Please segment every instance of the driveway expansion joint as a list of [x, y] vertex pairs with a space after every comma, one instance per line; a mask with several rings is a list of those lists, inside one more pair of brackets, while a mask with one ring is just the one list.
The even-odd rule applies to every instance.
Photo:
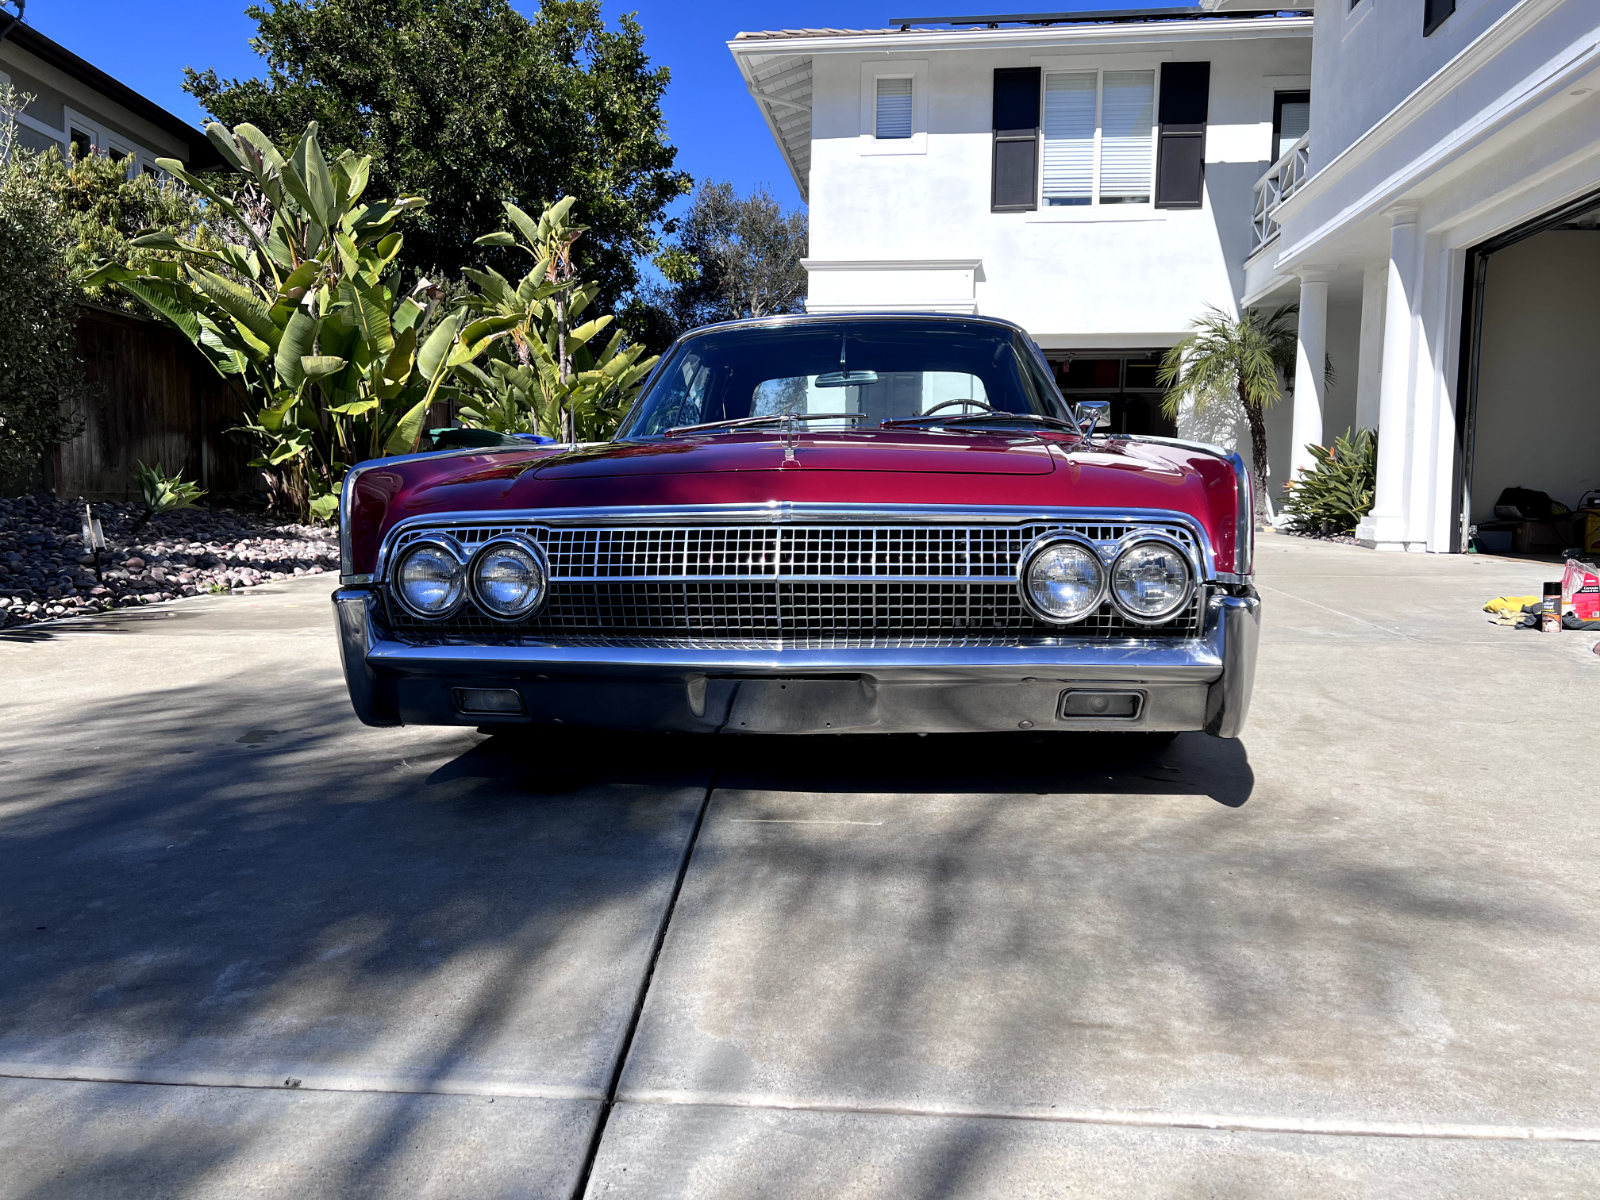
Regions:
[[579, 1198], [586, 1195], [593, 1170], [605, 1133], [610, 1113], [616, 1102], [617, 1091], [630, 1053], [670, 923], [678, 902], [717, 782], [717, 776], [714, 768], [683, 852], [673, 887], [663, 911], [626, 1031], [621, 1044], [588, 1150], [572, 1195]]
[[298, 1077], [285, 1073], [276, 1081], [260, 1081], [261, 1072], [253, 1072], [249, 1078], [183, 1076], [177, 1073], [163, 1077], [155, 1073], [143, 1075], [131, 1072], [97, 1071], [80, 1067], [45, 1069], [0, 1064], [0, 1079], [40, 1082], [84, 1083], [152, 1087], [345, 1093], [384, 1095], [431, 1095], [605, 1103], [606, 1095], [594, 1089], [541, 1086], [450, 1085], [448, 1081], [433, 1081], [411, 1085], [398, 1080], [385, 1083], [340, 1081], [336, 1078], [317, 1078], [314, 1073]]
[[912, 1117], [972, 1119], [1302, 1135], [1447, 1140], [1600, 1143], [1600, 1129], [1445, 1122], [1395, 1122], [1146, 1111], [1053, 1109], [991, 1109], [955, 1106], [907, 1106], [788, 1101], [772, 1097], [736, 1096], [643, 1090], [617, 1096], [612, 1104], [764, 1110]]

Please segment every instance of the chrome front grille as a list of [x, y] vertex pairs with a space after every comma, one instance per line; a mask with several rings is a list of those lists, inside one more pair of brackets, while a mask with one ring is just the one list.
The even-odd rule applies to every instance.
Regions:
[[468, 603], [446, 622], [419, 622], [394, 603], [388, 606], [393, 629], [411, 638], [484, 641], [612, 639], [828, 648], [872, 644], [1007, 644], [1039, 638], [1194, 637], [1200, 630], [1201, 594], [1171, 622], [1153, 628], [1128, 622], [1108, 603], [1090, 618], [1065, 629], [1037, 621], [1022, 605], [1015, 582], [1018, 563], [1028, 544], [1047, 532], [1071, 531], [1109, 548], [1135, 529], [1158, 530], [1180, 540], [1198, 563], [1200, 552], [1189, 529], [1181, 524], [1040, 521], [1015, 524], [888, 523], [824, 524], [700, 524], [600, 527], [509, 523], [409, 529], [395, 539], [387, 558], [392, 564], [416, 538], [445, 531], [469, 550], [503, 533], [520, 532], [543, 546], [551, 569], [550, 600], [533, 620], [509, 625], [489, 620]]

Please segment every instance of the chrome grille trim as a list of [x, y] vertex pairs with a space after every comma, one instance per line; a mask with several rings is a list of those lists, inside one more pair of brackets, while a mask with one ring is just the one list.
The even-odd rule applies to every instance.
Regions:
[[774, 506], [672, 510], [675, 521], [657, 520], [663, 510], [584, 510], [576, 514], [462, 514], [406, 521], [386, 539], [384, 563], [427, 535], [447, 532], [469, 552], [496, 537], [517, 532], [540, 544], [551, 566], [551, 591], [545, 608], [531, 621], [505, 625], [468, 609], [425, 630], [390, 604], [390, 622], [404, 636], [464, 635], [478, 640], [520, 636], [562, 640], [612, 637], [836, 647], [884, 644], [1008, 644], [1051, 635], [1095, 639], [1198, 636], [1204, 597], [1200, 591], [1183, 612], [1161, 626], [1134, 626], [1108, 603], [1074, 627], [1051, 627], [1035, 619], [1023, 606], [1015, 581], [1025, 549], [1038, 537], [1058, 531], [1076, 533], [1095, 544], [1109, 563], [1122, 543], [1144, 532], [1165, 533], [1185, 549], [1202, 581], [1212, 575], [1210, 553], [1202, 528], [1185, 514], [935, 508], [900, 509]]

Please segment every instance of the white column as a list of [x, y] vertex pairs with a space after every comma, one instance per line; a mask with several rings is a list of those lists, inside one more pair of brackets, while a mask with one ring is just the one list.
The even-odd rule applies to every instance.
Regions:
[[1306, 447], [1323, 444], [1323, 418], [1326, 386], [1325, 371], [1328, 279], [1327, 272], [1301, 271], [1301, 280], [1290, 463], [1290, 479], [1297, 478], [1300, 472], [1312, 469], [1317, 462]]
[[1390, 212], [1392, 218], [1390, 262], [1388, 266], [1379, 404], [1379, 454], [1374, 508], [1358, 527], [1356, 537], [1369, 547], [1386, 550], [1406, 550], [1406, 513], [1408, 505], [1409, 425], [1414, 353], [1414, 311], [1418, 302], [1418, 268], [1419, 246], [1416, 208], [1398, 207]]
[[1367, 268], [1363, 277], [1359, 355], [1357, 375], [1356, 428], [1377, 429], [1379, 420], [1382, 355], [1388, 273], [1387, 263]]

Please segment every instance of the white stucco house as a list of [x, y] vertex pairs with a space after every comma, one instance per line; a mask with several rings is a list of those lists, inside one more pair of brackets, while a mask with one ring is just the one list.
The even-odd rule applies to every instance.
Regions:
[[[1265, 14], [1239, 0], [1204, 0], [1205, 8], [907, 21], [876, 31], [798, 30], [741, 34], [728, 45], [811, 210], [810, 311], [916, 308], [985, 313], [1018, 320], [1044, 348], [1068, 394], [1110, 398], [1116, 429], [1232, 440], [1235, 429], [1170, 423], [1159, 414], [1154, 362], [1206, 307], [1301, 305], [1299, 388], [1268, 414], [1275, 484], [1309, 460], [1302, 447], [1363, 425], [1381, 432], [1378, 503], [1360, 535], [1374, 547], [1454, 551], [1507, 484], [1539, 488], [1571, 503], [1600, 477], [1600, 409], [1593, 382], [1600, 341], [1589, 334], [1600, 298], [1597, 222], [1583, 212], [1600, 188], [1599, 2], [1587, 0], [1338, 0]], [[1323, 380], [1324, 354], [1337, 378]]]
[[729, 44], [810, 207], [809, 311], [912, 308], [997, 315], [1022, 323], [1054, 361], [1064, 387], [1111, 399], [1113, 427], [1130, 432], [1176, 432], [1159, 412], [1156, 359], [1209, 303], [1231, 308], [1244, 287], [1243, 263], [1250, 250], [1253, 185], [1274, 158], [1274, 113], [1303, 125], [1310, 78], [1312, 21], [1309, 17], [1140, 19], [1135, 16], [1111, 22], [1052, 22], [924, 29], [922, 22], [869, 32], [806, 30], [742, 34]]
[[1357, 367], [1355, 396], [1328, 397], [1305, 370], [1293, 404], [1293, 446], [1325, 441], [1351, 424], [1380, 430], [1379, 475], [1375, 509], [1357, 533], [1365, 543], [1387, 549], [1454, 551], [1463, 548], [1470, 525], [1490, 518], [1502, 488], [1519, 485], [1547, 492], [1569, 505], [1600, 485], [1600, 165], [1600, 4], [1593, 0], [1339, 0], [1319, 6], [1314, 23], [1310, 132], [1295, 161], [1274, 164], [1241, 299], [1247, 304], [1299, 297], [1302, 361], [1316, 361], [1324, 347]]

